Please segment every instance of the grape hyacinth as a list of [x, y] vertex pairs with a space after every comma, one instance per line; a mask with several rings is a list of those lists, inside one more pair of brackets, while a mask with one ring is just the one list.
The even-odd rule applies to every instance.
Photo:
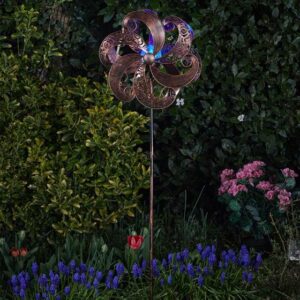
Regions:
[[[85, 290], [92, 295], [91, 300], [95, 296], [102, 295], [106, 291], [112, 293], [116, 293], [122, 289], [131, 278], [136, 280], [142, 278], [150, 272], [147, 269], [147, 261], [143, 259], [132, 264], [131, 270], [127, 271], [123, 263], [119, 261], [112, 270], [105, 271], [101, 271], [93, 266], [88, 266], [82, 262], [77, 266], [75, 259], [68, 263], [59, 261], [56, 267], [47, 273], [39, 273], [40, 267], [35, 261], [30, 267], [30, 272], [23, 271], [18, 274], [12, 275], [8, 283], [10, 287], [14, 299], [52, 299], [59, 300], [66, 299], [71, 295], [73, 290]], [[153, 274], [155, 279], [155, 283], [162, 289], [178, 284], [179, 277], [181, 282], [188, 281], [200, 289], [213, 280], [218, 283], [220, 287], [233, 281], [241, 285], [248, 287], [252, 285], [255, 279], [255, 274], [259, 269], [263, 262], [261, 253], [257, 253], [253, 258], [246, 246], [242, 245], [239, 251], [235, 251], [230, 249], [217, 252], [215, 245], [208, 245], [204, 246], [197, 244], [195, 250], [184, 249], [181, 251], [168, 253], [167, 258], [163, 258], [160, 262], [156, 257], [152, 261]]]

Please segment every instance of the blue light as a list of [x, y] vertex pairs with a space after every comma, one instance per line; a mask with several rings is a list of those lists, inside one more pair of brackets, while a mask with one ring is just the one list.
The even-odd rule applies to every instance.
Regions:
[[155, 59], [158, 59], [162, 57], [162, 51], [161, 50], [156, 54], [155, 55]]
[[143, 51], [145, 50], [140, 50], [139, 53], [142, 57], [143, 56], [148, 52]]

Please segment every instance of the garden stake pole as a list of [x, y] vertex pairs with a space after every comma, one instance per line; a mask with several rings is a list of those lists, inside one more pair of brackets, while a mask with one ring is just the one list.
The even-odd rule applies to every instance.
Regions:
[[150, 256], [150, 295], [149, 299], [152, 300], [153, 298], [154, 279], [153, 276], [153, 265], [152, 263], [153, 259], [154, 237], [154, 214], [153, 210], [154, 194], [154, 145], [154, 140], [153, 136], [154, 136], [153, 114], [153, 109], [151, 107], [150, 112], [150, 199], [149, 220], [150, 242], [150, 250], [149, 248]]

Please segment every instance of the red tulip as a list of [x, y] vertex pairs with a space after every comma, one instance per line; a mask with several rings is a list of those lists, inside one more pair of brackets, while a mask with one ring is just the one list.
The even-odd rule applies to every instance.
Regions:
[[139, 235], [130, 235], [132, 236], [128, 236], [128, 246], [133, 249], [136, 250], [140, 248], [144, 240], [144, 237]]
[[27, 255], [28, 251], [26, 247], [22, 247], [19, 251], [21, 257], [22, 255], [23, 257]]
[[18, 249], [14, 247], [10, 249], [10, 255], [14, 257], [18, 257], [20, 254], [20, 253], [19, 249]]

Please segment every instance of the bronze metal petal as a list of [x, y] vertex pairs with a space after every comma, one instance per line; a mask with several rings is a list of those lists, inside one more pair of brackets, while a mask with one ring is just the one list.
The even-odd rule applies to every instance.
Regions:
[[199, 76], [201, 71], [200, 67], [200, 63], [197, 57], [193, 54], [188, 54], [185, 58], [185, 63], [182, 64], [186, 67], [191, 67], [188, 71], [183, 74], [171, 74], [165, 73], [160, 71], [158, 67], [155, 65], [150, 66], [150, 69], [153, 76], [156, 81], [160, 84], [166, 87], [173, 88], [180, 88], [187, 85], [194, 80], [199, 73]]
[[116, 51], [117, 46], [121, 43], [123, 34], [121, 31], [117, 31], [108, 35], [102, 42], [99, 48], [99, 58], [102, 64], [108, 67], [116, 61], [118, 57], [118, 55]]
[[153, 38], [154, 50], [154, 55], [161, 50], [164, 44], [165, 38], [165, 32], [162, 24], [157, 15], [153, 13], [150, 13], [146, 11], [141, 10], [139, 11], [135, 11], [128, 14], [127, 14], [123, 20], [123, 27], [129, 31], [130, 31], [130, 27], [128, 24], [133, 20], [137, 20], [144, 23], [148, 28]]
[[145, 52], [147, 51], [147, 46], [145, 42], [141, 36], [134, 31], [130, 31], [124, 28], [124, 34], [123, 36], [124, 40], [124, 44], [128, 45], [132, 50], [138, 53], [142, 50]]
[[[178, 31], [178, 38], [175, 44], [172, 48], [167, 54], [166, 52], [166, 58], [170, 61], [175, 61], [182, 58], [190, 52], [193, 36], [187, 23], [180, 18], [175, 16], [169, 16], [163, 20], [163, 24], [165, 25], [170, 23], [173, 24], [177, 27]], [[161, 60], [162, 64], [166, 61], [163, 57]]]
[[139, 102], [145, 106], [150, 108], [157, 109], [161, 109], [166, 108], [174, 102], [179, 91], [179, 89], [168, 88], [164, 96], [162, 97], [156, 97], [153, 93], [153, 86], [151, 78], [146, 74], [146, 65], [142, 64], [138, 69], [135, 75], [134, 80], [134, 84], [133, 86], [135, 94]]
[[136, 69], [142, 64], [142, 60], [140, 55], [135, 53], [131, 53], [133, 54], [128, 54], [123, 56], [119, 56], [117, 60], [112, 66], [109, 73], [108, 78], [108, 82], [114, 94], [118, 99], [123, 101], [128, 102], [134, 99], [135, 95], [133, 87], [121, 81], [124, 76], [135, 73]]

